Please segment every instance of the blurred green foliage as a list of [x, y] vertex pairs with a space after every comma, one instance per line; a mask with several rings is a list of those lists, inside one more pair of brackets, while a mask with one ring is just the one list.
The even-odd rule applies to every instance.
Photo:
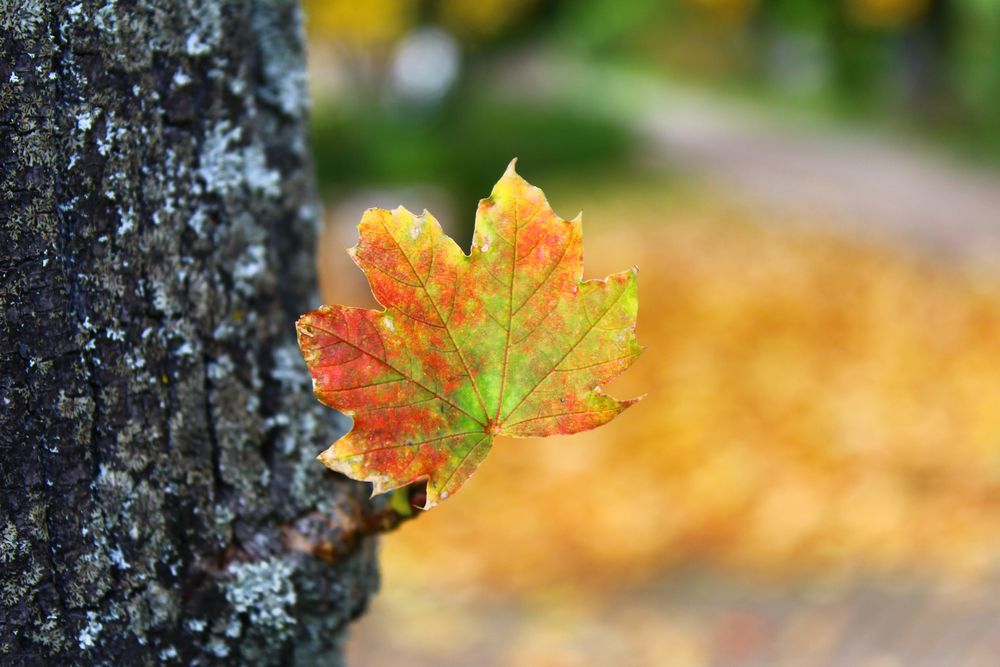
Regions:
[[570, 109], [523, 105], [510, 101], [466, 99], [429, 109], [400, 110], [383, 107], [331, 110], [313, 117], [313, 139], [318, 178], [323, 194], [335, 194], [334, 189], [370, 185], [399, 185], [425, 181], [447, 189], [457, 202], [473, 202], [488, 194], [502, 167], [514, 157], [520, 158], [535, 178], [560, 170], [570, 163], [577, 174], [624, 159], [630, 153], [631, 137], [623, 125]]
[[[555, 50], [585, 61], [607, 62], [693, 84], [739, 91], [778, 105], [895, 126], [996, 161], [1000, 155], [1000, 0], [609, 0], [375, 0], [366, 4], [343, 0], [307, 1], [312, 40], [334, 48], [354, 87], [319, 102], [314, 119], [314, 142], [320, 185], [328, 194], [335, 188], [432, 182], [448, 189], [457, 201], [474, 200], [489, 190], [498, 168], [512, 157], [521, 157], [537, 179], [554, 170], [565, 172], [602, 164], [615, 168], [629, 154], [630, 138], [627, 128], [586, 108], [526, 107], [508, 82], [491, 80], [489, 69], [499, 61]], [[435, 25], [454, 36], [462, 52], [459, 78], [451, 92], [430, 105], [406, 105], [387, 88], [395, 46], [416, 28]]]
[[989, 0], [635, 0], [627, 4], [609, 0], [561, 3], [557, 31], [563, 41], [596, 57], [618, 59], [700, 85], [721, 86], [769, 96], [777, 102], [803, 104], [830, 112], [909, 126], [922, 134], [942, 137], [984, 157], [1000, 158], [1000, 1]]

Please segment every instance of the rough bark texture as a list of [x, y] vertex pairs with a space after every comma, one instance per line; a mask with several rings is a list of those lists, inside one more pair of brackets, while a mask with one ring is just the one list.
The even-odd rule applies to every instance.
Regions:
[[336, 419], [316, 403], [292, 334], [295, 316], [315, 305], [311, 242], [317, 218], [307, 154], [300, 9], [293, 0], [0, 0], [0, 475], [0, 664], [68, 664], [339, 664], [343, 626], [361, 611], [377, 582], [373, 543], [358, 537], [369, 509], [366, 488], [324, 472], [313, 456], [335, 438]]

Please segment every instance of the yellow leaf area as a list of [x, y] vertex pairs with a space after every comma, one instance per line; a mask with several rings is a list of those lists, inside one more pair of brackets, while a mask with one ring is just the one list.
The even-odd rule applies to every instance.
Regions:
[[850, 17], [860, 25], [875, 28], [897, 28], [915, 22], [926, 14], [930, 6], [929, 0], [848, 0], [847, 7]]
[[460, 35], [475, 38], [493, 37], [534, 9], [538, 0], [441, 0], [429, 8], [414, 0], [305, 0], [304, 5], [307, 28], [312, 39], [320, 41], [333, 40], [370, 48], [388, 45], [398, 40], [419, 23], [422, 13], [430, 12], [430, 16]]
[[[650, 345], [639, 365], [608, 388], [617, 395], [649, 394], [628, 416], [597, 431], [567, 437], [500, 442], [462, 496], [384, 539], [384, 560], [389, 591], [406, 582], [478, 586], [491, 591], [525, 591], [541, 585], [600, 586], [639, 582], [675, 567], [698, 564], [763, 575], [869, 572], [931, 572], [970, 577], [997, 565], [1000, 544], [1000, 277], [913, 256], [888, 243], [864, 243], [722, 203], [711, 193], [701, 197], [660, 194], [658, 188], [616, 185], [549, 192], [551, 204], [562, 216], [584, 207], [587, 275], [601, 275], [632, 262], [643, 267], [638, 335]], [[335, 276], [326, 273], [327, 299], [346, 299]]]
[[304, 5], [307, 29], [314, 40], [340, 40], [366, 47], [382, 46], [393, 42], [402, 36], [411, 26], [416, 15], [415, 3], [411, 0], [366, 0], [362, 3], [351, 0], [305, 0]]

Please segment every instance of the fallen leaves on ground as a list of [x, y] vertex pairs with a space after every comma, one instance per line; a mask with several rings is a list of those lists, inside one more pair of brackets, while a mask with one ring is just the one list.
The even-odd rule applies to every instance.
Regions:
[[[653, 344], [636, 367], [611, 387], [620, 395], [650, 394], [623, 419], [590, 433], [535, 442], [507, 441], [498, 446], [462, 497], [385, 539], [383, 560], [388, 577], [514, 591], [561, 584], [594, 588], [644, 580], [692, 563], [778, 577], [807, 574], [840, 577], [856, 572], [940, 573], [973, 577], [996, 566], [1000, 547], [1000, 393], [1000, 276], [915, 256], [889, 243], [856, 241], [720, 201], [714, 192], [695, 200], [617, 184], [549, 195], [555, 207], [583, 206], [587, 221], [588, 269], [598, 273], [635, 262], [644, 267], [638, 335]], [[328, 275], [327, 290], [342, 286]]]

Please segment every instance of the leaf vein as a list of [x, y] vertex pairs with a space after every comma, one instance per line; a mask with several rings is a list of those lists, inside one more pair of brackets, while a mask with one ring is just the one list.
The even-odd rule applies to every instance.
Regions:
[[607, 410], [595, 410], [577, 411], [551, 414], [538, 416], [531, 418], [522, 420], [508, 424], [505, 424], [505, 427], [512, 427], [531, 422], [567, 416], [591, 414], [604, 414], [618, 411], [614, 409], [609, 409]]
[[627, 290], [626, 284], [615, 298], [596, 321], [588, 326], [583, 333], [557, 362], [552, 367], [549, 371], [545, 373], [507, 414], [505, 420], [511, 416], [537, 388], [541, 383], [551, 376], [554, 371], [590, 333], [597, 322], [604, 318], [621, 299], [623, 295]]
[[455, 434], [451, 434], [416, 442], [407, 442], [370, 448], [361, 451], [348, 454], [336, 455], [332, 458], [339, 460], [362, 457], [374, 452], [384, 451], [402, 448], [418, 448], [424, 445], [453, 438], [463, 437], [480, 433], [479, 431], [474, 431]]
[[[484, 414], [488, 414], [486, 407], [470, 369], [453, 334], [444, 319], [437, 305], [427, 289], [426, 283], [421, 285], [428, 299], [431, 304], [457, 352], [459, 358], [465, 370], [467, 376], [473, 388]], [[409, 257], [398, 241], [392, 234], [385, 223], [386, 221], [379, 219], [387, 235], [391, 238], [410, 267], [414, 275], [420, 280], [419, 275]], [[477, 422], [482, 423], [477, 418]]]
[[441, 485], [443, 491], [447, 485], [472, 453], [479, 448], [482, 443], [490, 436], [486, 434], [476, 442], [462, 458], [449, 475]]
[[[429, 392], [447, 404], [471, 418], [471, 419], [485, 428], [485, 424], [475, 416], [463, 408], [459, 406], [434, 390], [419, 382], [391, 364], [385, 358], [381, 359], [367, 351], [344, 339], [344, 342], [381, 363], [391, 370], [399, 374], [402, 380], [407, 380], [419, 387]], [[317, 326], [315, 328], [332, 336], [341, 337], [333, 332], [321, 328]], [[384, 342], [383, 344], [383, 355], [384, 353]]]

